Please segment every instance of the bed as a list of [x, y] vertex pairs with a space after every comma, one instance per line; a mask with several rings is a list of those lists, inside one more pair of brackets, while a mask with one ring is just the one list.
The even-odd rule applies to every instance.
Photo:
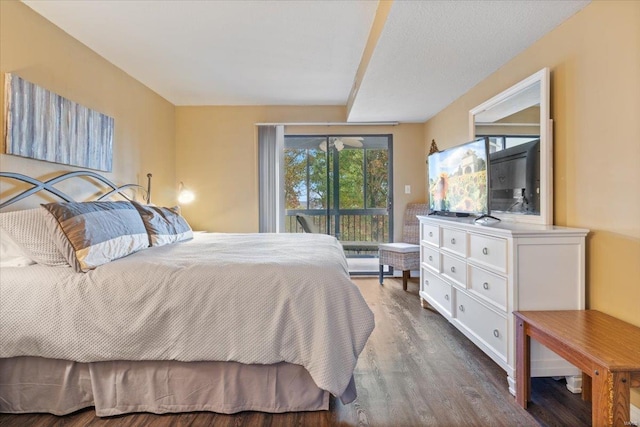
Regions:
[[[139, 250], [80, 272], [68, 265], [44, 265], [40, 263], [12, 267], [2, 266], [0, 283], [0, 413], [45, 412], [61, 415], [94, 405], [98, 417], [141, 411], [159, 413], [197, 411], [232, 413], [249, 410], [271, 412], [328, 410], [330, 394], [349, 404], [357, 396], [353, 376], [358, 357], [374, 327], [373, 314], [349, 277], [343, 249], [334, 237], [308, 234], [249, 234], [191, 233], [188, 238]], [[26, 215], [10, 212], [0, 214], [0, 232], [9, 228], [2, 218]], [[42, 207], [28, 210], [32, 223], [37, 214], [48, 216]]]

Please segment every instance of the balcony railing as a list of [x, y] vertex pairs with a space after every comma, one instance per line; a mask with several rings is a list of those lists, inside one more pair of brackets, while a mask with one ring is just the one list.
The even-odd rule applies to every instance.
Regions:
[[[357, 242], [373, 242], [384, 243], [390, 241], [389, 229], [390, 231], [389, 217], [384, 209], [367, 210], [363, 209], [351, 209], [331, 210], [327, 222], [327, 210], [286, 210], [285, 232], [300, 233], [305, 232], [296, 220], [296, 214], [302, 214], [307, 216], [321, 233], [333, 235], [342, 241]], [[353, 251], [346, 251], [347, 256], [354, 255], [373, 255], [377, 253], [376, 249], [370, 250], [361, 249]], [[339, 231], [335, 232], [337, 223]], [[326, 233], [329, 226], [330, 233]]]

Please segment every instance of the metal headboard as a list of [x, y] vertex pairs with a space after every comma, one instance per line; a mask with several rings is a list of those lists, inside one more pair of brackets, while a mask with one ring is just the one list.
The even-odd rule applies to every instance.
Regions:
[[151, 183], [152, 173], [147, 173], [147, 189], [137, 184], [127, 184], [118, 186], [103, 176], [95, 172], [89, 171], [76, 171], [66, 173], [43, 182], [39, 180], [19, 173], [7, 172], [0, 172], [0, 178], [8, 178], [13, 179], [33, 185], [33, 187], [28, 189], [5, 201], [0, 204], [0, 209], [15, 203], [40, 191], [45, 191], [50, 193], [67, 202], [76, 202], [74, 198], [54, 187], [54, 185], [71, 178], [78, 177], [89, 177], [97, 180], [111, 188], [111, 190], [99, 196], [96, 201], [105, 200], [112, 196], [117, 194], [128, 200], [132, 200], [124, 192], [124, 190], [135, 188], [140, 189], [147, 204], [151, 199]]

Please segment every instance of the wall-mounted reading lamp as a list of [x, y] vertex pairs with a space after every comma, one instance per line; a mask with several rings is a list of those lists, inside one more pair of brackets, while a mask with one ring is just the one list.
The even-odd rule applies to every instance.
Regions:
[[183, 204], [187, 204], [191, 202], [195, 199], [195, 194], [184, 186], [183, 182], [180, 182], [179, 186], [178, 195], [178, 203]]
[[150, 204], [151, 196], [151, 181], [152, 175], [151, 173], [147, 173], [148, 182], [147, 184], [146, 203], [146, 204]]

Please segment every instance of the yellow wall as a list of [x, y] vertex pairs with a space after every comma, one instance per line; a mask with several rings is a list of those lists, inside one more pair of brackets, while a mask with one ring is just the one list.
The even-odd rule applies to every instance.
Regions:
[[[587, 307], [600, 310], [640, 327], [640, 52], [640, 1], [595, 1], [511, 61], [425, 124], [426, 139], [436, 138], [441, 149], [468, 138], [468, 110], [545, 66], [551, 69], [551, 114], [554, 121], [554, 216], [556, 224], [591, 229], [587, 242]], [[635, 393], [631, 401], [640, 407], [640, 393]]]
[[[20, 2], [2, 0], [0, 4], [0, 73], [13, 73], [80, 104], [113, 117], [115, 122], [113, 173], [104, 175], [118, 184], [136, 182], [146, 186], [146, 172], [153, 172], [153, 200], [160, 204], [175, 203], [175, 155], [174, 134], [175, 110], [174, 106], [61, 30]], [[0, 154], [0, 169], [48, 179], [52, 173], [76, 169], [63, 165]], [[0, 87], [0, 99], [4, 99], [4, 78]], [[4, 130], [4, 115], [0, 115], [0, 125]]]
[[[240, 106], [236, 107], [177, 107], [176, 112], [177, 178], [197, 194], [197, 198], [192, 204], [183, 206], [184, 214], [194, 229], [224, 232], [258, 232], [258, 188], [257, 123], [292, 122], [343, 122], [345, 117], [345, 108], [340, 106], [294, 107], [272, 106]], [[284, 131], [286, 135], [339, 134], [393, 134], [395, 212], [396, 218], [401, 218], [406, 204], [411, 201], [423, 201], [425, 196], [423, 126], [419, 124], [405, 124], [397, 126], [287, 126]], [[412, 185], [412, 194], [404, 194], [404, 185]], [[401, 221], [397, 221], [394, 233], [401, 233]]]

